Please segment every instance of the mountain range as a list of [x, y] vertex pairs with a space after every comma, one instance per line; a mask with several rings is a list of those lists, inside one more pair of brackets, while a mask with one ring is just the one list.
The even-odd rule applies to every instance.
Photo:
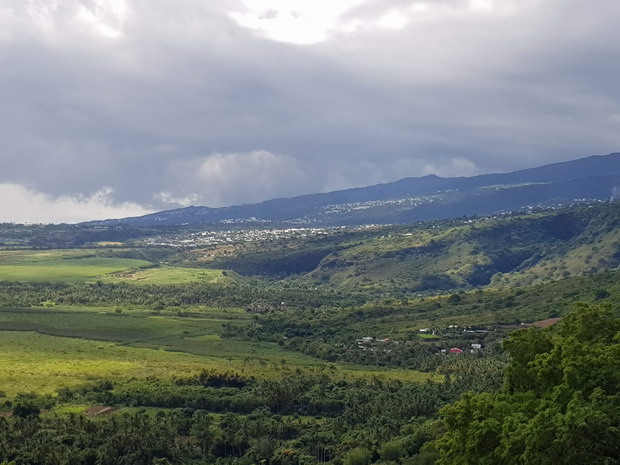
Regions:
[[507, 173], [445, 178], [434, 175], [404, 178], [399, 181], [359, 188], [270, 200], [259, 203], [216, 208], [193, 206], [163, 211], [142, 216], [89, 222], [89, 225], [147, 227], [160, 225], [207, 224], [248, 224], [267, 223], [274, 224], [332, 226], [374, 224], [396, 224], [464, 216], [479, 216], [568, 205], [580, 202], [606, 201], [620, 194], [620, 152], [603, 156], [594, 156]]

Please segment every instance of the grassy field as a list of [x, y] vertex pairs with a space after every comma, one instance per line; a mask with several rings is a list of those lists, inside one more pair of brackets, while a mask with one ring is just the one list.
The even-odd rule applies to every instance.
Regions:
[[135, 259], [102, 257], [97, 255], [97, 249], [80, 249], [78, 250], [0, 250], [0, 280], [28, 282], [68, 282], [101, 281], [107, 283], [153, 284], [153, 285], [180, 284], [192, 282], [215, 283], [238, 280], [239, 276], [235, 272], [197, 268], [186, 268], [166, 266], [157, 266], [148, 261]]
[[[61, 386], [75, 386], [85, 382], [103, 378], [115, 380], [153, 376], [165, 379], [175, 376], [187, 376], [204, 369], [231, 370], [247, 376], [265, 377], [280, 376], [287, 371], [299, 368], [312, 370], [328, 366], [323, 361], [307, 356], [282, 350], [276, 344], [262, 343], [244, 343], [228, 340], [206, 340], [207, 344], [192, 347], [203, 355], [174, 351], [123, 345], [109, 342], [50, 336], [33, 332], [0, 331], [0, 365], [4, 367], [4, 372], [0, 379], [0, 390], [9, 398], [20, 392], [52, 393]], [[390, 370], [358, 366], [350, 364], [332, 365], [332, 375], [345, 379], [369, 378], [374, 376], [405, 381], [423, 381], [433, 375], [407, 370]]]
[[[113, 312], [72, 311], [54, 310], [24, 309], [14, 310], [6, 309], [0, 311], [0, 329], [16, 331], [34, 331], [48, 335], [120, 342], [126, 344], [137, 342], [152, 341], [165, 337], [183, 337], [190, 335], [219, 334], [223, 323], [229, 320], [203, 318], [197, 319], [156, 316], [143, 312], [117, 314]], [[238, 325], [240, 320], [234, 320]]]
[[47, 251], [25, 250], [0, 250], [0, 280], [31, 282], [74, 282], [94, 280], [111, 273], [151, 266], [151, 263], [143, 260], [116, 258], [97, 257], [94, 250], [55, 250]]
[[218, 361], [188, 354], [129, 347], [107, 342], [44, 335], [32, 332], [1, 331], [0, 336], [0, 365], [7, 368], [0, 381], [0, 389], [10, 396], [23, 391], [34, 391], [40, 393], [49, 393], [62, 386], [73, 386], [89, 380], [104, 378], [118, 379], [123, 378], [153, 376], [168, 377], [174, 375], [184, 375], [205, 368], [220, 366]]
[[191, 282], [195, 282], [214, 283], [225, 282], [237, 279], [239, 277], [233, 272], [224, 272], [220, 270], [216, 270], [197, 268], [185, 268], [165, 266], [154, 267], [156, 268], [129, 270], [115, 272], [101, 278], [104, 283], [117, 283], [124, 282], [134, 284], [151, 284], [155, 285], [172, 284], [181, 284]]
[[295, 368], [311, 369], [330, 366], [342, 378], [355, 378], [377, 376], [412, 381], [426, 380], [430, 375], [404, 370], [388, 370], [345, 364], [334, 365], [303, 354], [284, 350], [274, 343], [245, 341], [221, 338], [222, 325], [228, 322], [241, 323], [250, 316], [237, 313], [231, 313], [231, 319], [215, 318], [184, 318], [165, 315], [152, 315], [146, 311], [125, 312], [121, 314], [94, 310], [58, 309], [5, 309], [0, 312], [0, 366], [5, 368], [0, 380], [0, 390], [10, 397], [19, 392], [30, 391], [49, 394], [62, 386], [74, 386], [87, 381], [101, 378], [120, 379], [130, 378], [185, 376], [202, 369], [233, 370], [248, 376], [270, 377]]

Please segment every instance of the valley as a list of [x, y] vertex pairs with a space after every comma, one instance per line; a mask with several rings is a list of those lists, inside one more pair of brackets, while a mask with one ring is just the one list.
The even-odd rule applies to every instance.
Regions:
[[[579, 311], [607, 319], [610, 328], [617, 324], [620, 306], [620, 210], [615, 202], [597, 202], [567, 207], [393, 225], [306, 228], [171, 226], [140, 228], [96, 225], [2, 225], [0, 259], [0, 360], [4, 371], [0, 379], [0, 425], [13, 431], [1, 440], [0, 457], [32, 464], [38, 454], [54, 454], [77, 463], [100, 463], [101, 450], [109, 451], [115, 463], [227, 463], [265, 461], [279, 465], [310, 463], [432, 463], [450, 456], [458, 428], [449, 422], [458, 405], [477, 395], [502, 396], [516, 362], [519, 337], [559, 337]], [[129, 434], [133, 447], [123, 449], [110, 424]], [[140, 442], [147, 430], [155, 431], [162, 448]], [[613, 367], [618, 363], [607, 359], [601, 366]], [[46, 440], [22, 442], [30, 435]], [[130, 450], [140, 458], [123, 459]]]

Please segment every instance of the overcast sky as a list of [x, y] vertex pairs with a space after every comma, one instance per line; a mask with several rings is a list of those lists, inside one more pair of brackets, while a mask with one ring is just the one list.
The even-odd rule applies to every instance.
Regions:
[[0, 222], [67, 222], [127, 216], [190, 205], [222, 206], [379, 183], [434, 173], [446, 177], [508, 171], [620, 150], [620, 3], [616, 0], [328, 0], [0, 0]]

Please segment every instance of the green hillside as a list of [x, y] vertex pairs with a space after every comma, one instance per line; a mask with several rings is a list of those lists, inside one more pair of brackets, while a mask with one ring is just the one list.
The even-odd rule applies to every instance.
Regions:
[[229, 268], [246, 275], [280, 278], [288, 276], [291, 280], [346, 289], [364, 290], [373, 293], [399, 292], [410, 293], [467, 289], [489, 285], [493, 287], [529, 285], [616, 268], [620, 263], [620, 205], [613, 203], [531, 214], [513, 215], [491, 218], [470, 218], [422, 223], [407, 226], [377, 227], [334, 234], [325, 237], [263, 244], [261, 250], [237, 251], [233, 256], [219, 257], [207, 266]]

